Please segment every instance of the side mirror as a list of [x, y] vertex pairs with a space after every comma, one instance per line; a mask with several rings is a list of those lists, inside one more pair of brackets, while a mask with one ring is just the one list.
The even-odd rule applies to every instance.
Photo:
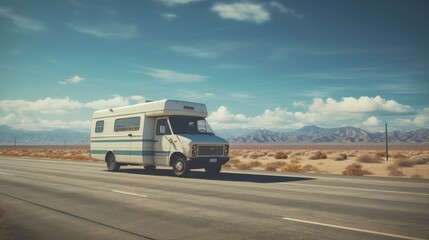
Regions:
[[163, 135], [165, 135], [166, 131], [166, 127], [162, 125], [160, 127], [160, 133]]

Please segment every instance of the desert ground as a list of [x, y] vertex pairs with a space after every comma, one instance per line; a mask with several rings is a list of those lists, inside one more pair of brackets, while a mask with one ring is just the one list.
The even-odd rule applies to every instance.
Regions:
[[[429, 179], [429, 147], [426, 145], [401, 145], [391, 146], [389, 152], [389, 159], [387, 162], [383, 145], [270, 145], [241, 145], [239, 146], [231, 146], [230, 156], [231, 160], [223, 167], [228, 169], [279, 171], [301, 173], [315, 173], [338, 174], [356, 176], [363, 176], [365, 175], [376, 176], [414, 178], [424, 178]], [[69, 146], [65, 149], [64, 146], [20, 146], [16, 147], [4, 146], [0, 148], [0, 155], [18, 157], [26, 157], [92, 161], [98, 161], [90, 158], [88, 146]]]

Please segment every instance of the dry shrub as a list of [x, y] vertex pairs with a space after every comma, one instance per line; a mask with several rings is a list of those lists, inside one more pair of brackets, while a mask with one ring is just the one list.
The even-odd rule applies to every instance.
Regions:
[[379, 163], [383, 162], [383, 158], [382, 160], [379, 156], [375, 155], [363, 154], [364, 155], [359, 155], [356, 160], [356, 161], [364, 163]]
[[410, 160], [412, 161], [416, 164], [425, 164], [429, 162], [429, 154], [422, 154], [420, 155], [416, 155], [411, 157]]
[[388, 170], [388, 176], [405, 176], [405, 174], [401, 171], [399, 169], [397, 164], [392, 164], [388, 165], [386, 169]]
[[232, 159], [228, 162], [232, 164], [240, 163], [240, 160], [238, 159]]
[[284, 161], [277, 161], [275, 162], [270, 162], [265, 165], [268, 166], [272, 166], [276, 168], [278, 168], [282, 167], [288, 163]]
[[257, 159], [260, 155], [259, 154], [255, 152], [251, 152], [247, 157], [251, 159]]
[[361, 176], [368, 175], [372, 174], [372, 173], [366, 170], [362, 169], [362, 165], [358, 163], [353, 163], [349, 165], [348, 165], [342, 173], [343, 175], [352, 176]]
[[385, 152], [376, 152], [375, 155], [376, 156], [379, 158], [384, 158], [385, 156]]
[[282, 171], [289, 172], [301, 172], [303, 171], [300, 164], [296, 164], [291, 163], [284, 165], [281, 169]]
[[313, 172], [318, 173], [321, 171], [316, 167], [312, 165], [308, 164], [306, 165], [301, 169], [305, 172]]
[[316, 151], [318, 152], [311, 153], [308, 158], [310, 160], [326, 159], [327, 159], [327, 155], [324, 153], [320, 151]]
[[422, 179], [423, 177], [424, 176], [418, 173], [415, 173], [409, 176], [412, 178], [418, 179]]
[[223, 163], [222, 168], [230, 168], [233, 166], [231, 164], [227, 163], [225, 164], [224, 165]]
[[411, 167], [415, 165], [415, 162], [413, 160], [409, 159], [395, 159], [395, 164], [399, 166], [400, 167]]
[[394, 155], [392, 157], [395, 159], [408, 159], [408, 157], [399, 152], [399, 153], [392, 154]]
[[251, 165], [249, 164], [243, 163], [239, 163], [235, 165], [235, 167], [241, 170], [248, 170], [252, 169]]
[[231, 150], [233, 151], [229, 151], [231, 152], [229, 153], [231, 157], [240, 156], [244, 153], [243, 152], [238, 150]]
[[342, 153], [340, 154], [339, 154], [335, 156], [334, 155], [334, 160], [336, 161], [340, 161], [347, 160], [347, 154]]
[[282, 152], [276, 152], [275, 156], [273, 157], [276, 159], [287, 159], [288, 157], [288, 155], [286, 153]]
[[266, 166], [265, 169], [265, 171], [277, 171], [277, 168], [273, 166]]
[[290, 162], [291, 163], [296, 163], [294, 164], [299, 163], [300, 163], [300, 160], [302, 159], [298, 158], [293, 158], [295, 159], [291, 159]]
[[249, 165], [251, 166], [249, 167], [255, 168], [253, 167], [258, 167], [262, 165], [259, 161], [251, 161]]

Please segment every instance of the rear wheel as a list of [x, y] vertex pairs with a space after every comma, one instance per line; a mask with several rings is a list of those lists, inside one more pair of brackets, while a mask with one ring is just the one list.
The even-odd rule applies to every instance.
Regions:
[[186, 176], [189, 172], [190, 171], [189, 166], [186, 161], [185, 157], [181, 156], [178, 156], [174, 158], [173, 165], [172, 164], [174, 174], [177, 176], [181, 177]]
[[206, 173], [210, 176], [215, 176], [219, 175], [219, 174], [221, 170], [221, 165], [219, 164], [214, 164], [212, 165], [206, 166], [205, 169]]
[[116, 162], [116, 160], [115, 156], [111, 153], [109, 153], [106, 158], [106, 163], [108, 171], [116, 172], [119, 171], [120, 167], [120, 164]]

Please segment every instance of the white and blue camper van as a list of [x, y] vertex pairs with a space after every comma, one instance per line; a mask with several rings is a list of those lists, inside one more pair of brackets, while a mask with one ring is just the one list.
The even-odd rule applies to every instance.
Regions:
[[229, 161], [229, 145], [227, 141], [215, 135], [206, 120], [207, 115], [207, 108], [205, 104], [171, 100], [162, 100], [127, 106], [96, 111], [93, 115], [90, 148], [91, 157], [95, 159], [104, 160], [109, 171], [119, 171], [122, 165], [142, 165], [148, 170], [153, 170], [158, 166], [171, 166], [176, 176], [185, 176], [192, 168], [205, 168], [206, 174], [215, 175], [219, 174], [222, 165]]

